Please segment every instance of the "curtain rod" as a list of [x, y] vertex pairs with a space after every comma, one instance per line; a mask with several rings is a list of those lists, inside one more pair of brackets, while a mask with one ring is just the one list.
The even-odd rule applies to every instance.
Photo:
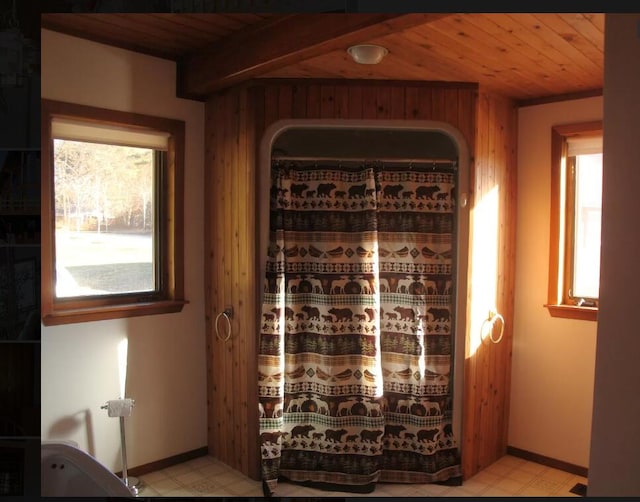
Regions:
[[390, 163], [394, 162], [424, 164], [446, 164], [457, 163], [457, 159], [436, 159], [414, 158], [357, 158], [335, 157], [314, 157], [292, 156], [280, 156], [272, 156], [272, 161], [296, 161], [319, 162], [327, 161], [338, 162], [385, 162]]

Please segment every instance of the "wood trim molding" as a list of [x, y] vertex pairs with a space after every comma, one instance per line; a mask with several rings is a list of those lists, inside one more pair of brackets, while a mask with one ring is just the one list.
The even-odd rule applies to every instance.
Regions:
[[585, 122], [574, 124], [557, 125], [552, 128], [553, 132], [562, 137], [598, 135], [602, 135], [603, 129], [603, 123], [600, 119], [595, 121]]
[[594, 97], [599, 97], [603, 95], [603, 89], [601, 88], [578, 92], [556, 95], [537, 98], [533, 98], [520, 100], [516, 103], [519, 108], [523, 107], [539, 105], [572, 100], [583, 99]]
[[522, 449], [511, 446], [507, 446], [507, 454], [533, 462], [580, 476], [584, 477], [588, 477], [588, 468], [549, 457]]
[[44, 314], [42, 320], [44, 325], [48, 326], [104, 320], [117, 319], [150, 315], [174, 313], [181, 312], [184, 306], [190, 302], [183, 300], [169, 300], [156, 302], [125, 304], [94, 308], [67, 309]]
[[557, 304], [559, 305], [545, 304], [544, 306], [548, 309], [551, 316], [554, 317], [567, 318], [579, 320], [597, 321], [598, 312], [598, 308], [592, 307], [580, 307], [572, 305], [565, 305]]
[[[138, 466], [126, 469], [129, 476], [139, 476], [160, 470], [204, 456], [208, 455], [208, 448], [204, 446], [199, 448], [169, 457]], [[114, 474], [120, 477], [122, 476], [122, 471], [119, 471]]]
[[554, 127], [552, 130], [551, 153], [551, 164], [550, 168], [551, 174], [550, 217], [549, 266], [548, 291], [548, 304], [558, 304], [561, 298], [558, 281], [560, 270], [560, 263], [565, 263], [561, 256], [564, 256], [564, 251], [561, 251], [562, 240], [560, 236], [561, 220], [561, 210], [560, 197], [561, 185], [560, 181], [561, 175], [561, 165], [560, 161], [564, 153], [563, 141], [563, 137]]
[[349, 45], [360, 43], [442, 18], [450, 14], [387, 14], [383, 13], [367, 14], [292, 14], [268, 19], [247, 30], [243, 30], [233, 33], [217, 43], [213, 49], [192, 54], [178, 64], [177, 75], [177, 96], [192, 99], [202, 99], [216, 91], [301, 61], [335, 50], [345, 50]]
[[[41, 99], [41, 106], [41, 249], [41, 315], [44, 326], [149, 315], [180, 312], [187, 302], [184, 298], [184, 252], [183, 247], [185, 127], [184, 121], [174, 119], [46, 99]], [[161, 188], [163, 203], [167, 205], [160, 220], [160, 252], [162, 264], [160, 289], [151, 295], [140, 294], [116, 295], [106, 298], [78, 297], [66, 299], [55, 298], [55, 201], [53, 185], [53, 161], [52, 122], [53, 118], [66, 118], [107, 126], [123, 126], [133, 130], [166, 132], [169, 136], [169, 148], [167, 154], [167, 166]]]
[[575, 136], [586, 136], [602, 134], [603, 125], [601, 120], [587, 122], [557, 125], [552, 127], [551, 134], [551, 148], [550, 169], [551, 175], [550, 198], [550, 212], [549, 269], [547, 303], [543, 305], [548, 309], [551, 316], [556, 317], [581, 320], [597, 321], [598, 308], [577, 306], [566, 302], [565, 291], [566, 275], [562, 269], [567, 267], [567, 263], [565, 244], [565, 236], [561, 234], [561, 229], [568, 223], [564, 221], [565, 215], [565, 210], [561, 205], [563, 188], [561, 183], [563, 159], [566, 155], [566, 139]]

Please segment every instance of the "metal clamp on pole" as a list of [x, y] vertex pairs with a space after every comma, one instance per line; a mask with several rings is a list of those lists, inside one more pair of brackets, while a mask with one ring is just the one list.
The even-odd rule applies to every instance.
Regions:
[[[215, 321], [215, 325], [216, 337], [224, 342], [228, 341], [231, 338], [232, 334], [231, 319], [233, 315], [233, 311], [232, 307], [228, 307], [217, 315]], [[221, 317], [225, 318], [227, 327], [226, 332], [226, 336], [222, 337], [220, 333], [219, 326], [219, 321]]]

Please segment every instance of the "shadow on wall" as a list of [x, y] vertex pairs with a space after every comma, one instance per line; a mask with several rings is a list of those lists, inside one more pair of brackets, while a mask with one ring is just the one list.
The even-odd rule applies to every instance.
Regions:
[[91, 410], [85, 409], [64, 417], [55, 422], [49, 429], [47, 437], [54, 438], [67, 438], [76, 433], [79, 429], [84, 428], [86, 433], [87, 450], [90, 455], [95, 456], [95, 443], [93, 425]]

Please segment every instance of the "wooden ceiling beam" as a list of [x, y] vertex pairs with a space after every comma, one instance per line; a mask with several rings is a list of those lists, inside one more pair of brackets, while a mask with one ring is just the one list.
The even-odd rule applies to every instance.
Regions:
[[208, 49], [190, 55], [178, 63], [177, 80], [178, 96], [194, 99], [204, 99], [212, 93], [227, 87], [265, 74], [278, 69], [334, 50], [345, 49], [349, 46], [434, 21], [448, 15], [436, 13], [386, 14], [291, 14], [274, 17], [229, 35]]

